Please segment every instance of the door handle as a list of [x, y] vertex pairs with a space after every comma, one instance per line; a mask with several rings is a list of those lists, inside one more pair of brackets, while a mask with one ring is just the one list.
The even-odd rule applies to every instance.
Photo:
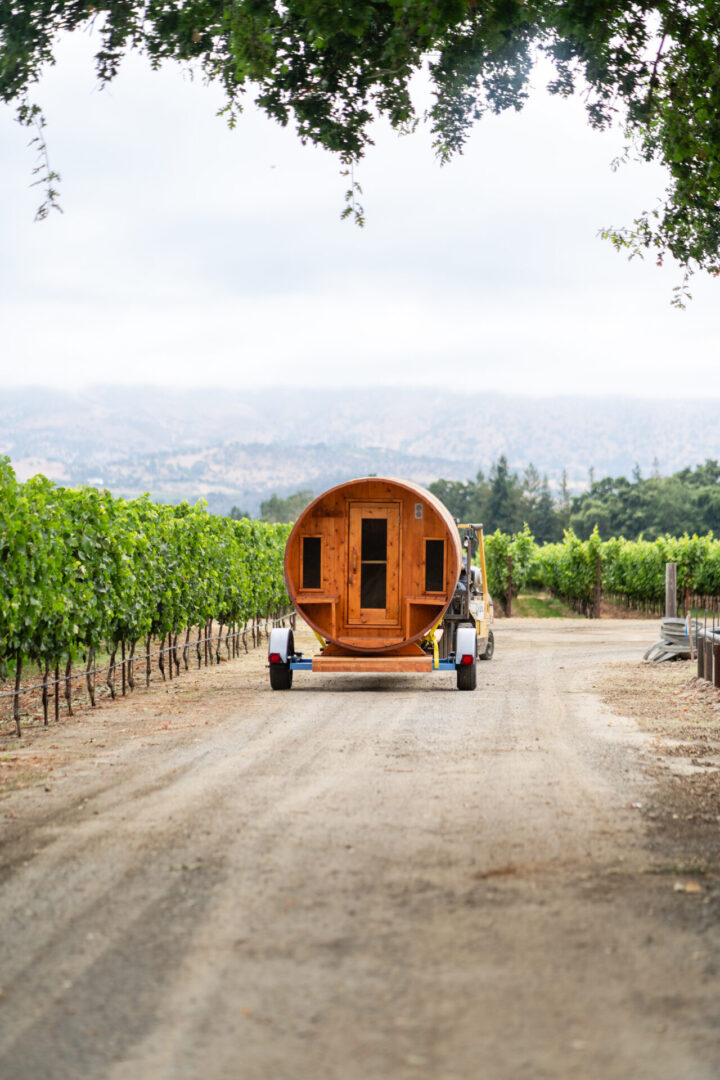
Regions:
[[352, 572], [354, 575], [357, 571], [357, 549], [353, 546], [352, 568]]

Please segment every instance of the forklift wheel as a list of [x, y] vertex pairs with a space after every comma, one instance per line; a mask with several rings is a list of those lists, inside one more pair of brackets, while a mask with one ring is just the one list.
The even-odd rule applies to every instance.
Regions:
[[293, 672], [288, 664], [278, 663], [269, 664], [271, 690], [289, 690], [292, 685]]
[[477, 685], [477, 665], [474, 661], [472, 664], [463, 664], [456, 667], [457, 679], [457, 689], [462, 690], [475, 690]]
[[489, 631], [486, 647], [483, 653], [480, 654], [479, 659], [484, 661], [488, 661], [492, 659], [494, 652], [494, 636], [492, 631]]

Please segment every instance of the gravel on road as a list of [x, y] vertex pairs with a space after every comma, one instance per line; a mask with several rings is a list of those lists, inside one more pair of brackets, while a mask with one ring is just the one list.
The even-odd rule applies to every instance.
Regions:
[[[497, 624], [495, 659], [480, 666], [477, 692], [458, 693], [453, 674], [392, 677], [297, 673], [290, 693], [270, 692], [263, 650], [31, 734], [21, 750], [3, 737], [0, 754], [20, 760], [22, 777], [0, 801], [0, 1075], [5, 1080], [290, 1080], [590, 1078], [596, 1080], [708, 1080], [720, 1074], [717, 704], [693, 688], [689, 666], [644, 669], [638, 661], [656, 633], [656, 624], [638, 620], [509, 619]], [[300, 648], [313, 652], [312, 636], [299, 632]]]

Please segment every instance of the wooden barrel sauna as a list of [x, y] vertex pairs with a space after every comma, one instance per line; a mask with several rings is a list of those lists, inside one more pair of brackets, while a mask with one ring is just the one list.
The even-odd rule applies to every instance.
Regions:
[[425, 488], [404, 480], [373, 477], [352, 480], [332, 488], [314, 500], [301, 514], [288, 539], [285, 556], [285, 575], [288, 592], [299, 614], [326, 642], [325, 655], [378, 654], [418, 655], [421, 651], [417, 643], [440, 621], [455, 591], [462, 563], [462, 548], [457, 526], [446, 507]]

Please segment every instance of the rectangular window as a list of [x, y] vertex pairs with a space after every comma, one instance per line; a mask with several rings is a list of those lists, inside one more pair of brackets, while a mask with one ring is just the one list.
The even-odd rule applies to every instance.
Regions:
[[363, 518], [362, 522], [361, 545], [361, 562], [387, 561], [387, 518]]
[[384, 609], [387, 605], [387, 518], [363, 518], [361, 530], [361, 563], [360, 608]]
[[303, 537], [302, 552], [302, 588], [306, 590], [320, 589], [322, 581], [321, 576], [321, 537]]
[[444, 540], [428, 539], [425, 543], [425, 592], [444, 592]]
[[387, 563], [363, 563], [361, 569], [361, 592], [360, 607], [378, 609], [386, 607], [387, 569]]

